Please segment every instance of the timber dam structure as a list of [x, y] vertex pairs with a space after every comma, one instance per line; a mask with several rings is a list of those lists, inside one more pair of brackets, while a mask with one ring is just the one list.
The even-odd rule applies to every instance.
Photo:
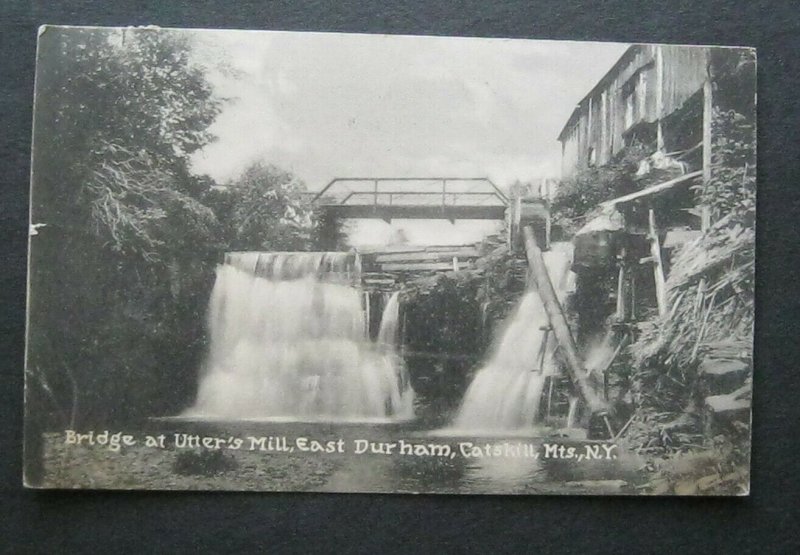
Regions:
[[[196, 402], [183, 416], [226, 419], [283, 419], [305, 421], [402, 421], [414, 418], [417, 399], [408, 362], [414, 358], [435, 369], [448, 359], [469, 360], [468, 353], [419, 352], [407, 347], [404, 290], [421, 280], [491, 266], [491, 256], [505, 255], [527, 262], [526, 290], [485, 354], [470, 360], [472, 378], [448, 417], [452, 427], [501, 433], [527, 429], [547, 418], [552, 424], [554, 383], [569, 400], [562, 425], [587, 424], [590, 417], [602, 416], [601, 436], [614, 436], [604, 402], [579, 356], [562, 304], [574, 288], [573, 247], [570, 242], [550, 243], [551, 228], [547, 200], [515, 198], [512, 202], [487, 178], [440, 178], [409, 179], [365, 178], [334, 179], [313, 200], [333, 218], [420, 219], [492, 219], [506, 222], [506, 234], [488, 250], [486, 242], [466, 245], [395, 245], [349, 252], [232, 252], [218, 268], [209, 308], [210, 350], [201, 374]], [[581, 422], [577, 405], [585, 407]]]

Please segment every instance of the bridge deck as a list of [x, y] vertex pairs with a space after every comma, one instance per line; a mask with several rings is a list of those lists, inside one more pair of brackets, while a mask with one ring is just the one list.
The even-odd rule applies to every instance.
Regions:
[[340, 218], [371, 218], [389, 221], [393, 219], [445, 219], [450, 220], [465, 219], [498, 220], [504, 219], [506, 207], [502, 205], [471, 206], [467, 205], [386, 205], [366, 204], [362, 205], [350, 204], [323, 204], [322, 206], [330, 215]]
[[453, 221], [462, 219], [503, 220], [508, 201], [504, 194], [487, 178], [462, 177], [398, 178], [372, 178], [354, 177], [334, 179], [313, 198], [314, 202], [332, 216], [339, 218], [369, 218], [390, 221], [394, 219], [445, 219]]

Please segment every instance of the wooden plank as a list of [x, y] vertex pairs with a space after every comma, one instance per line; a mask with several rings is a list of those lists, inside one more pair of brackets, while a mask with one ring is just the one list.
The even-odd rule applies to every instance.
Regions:
[[438, 245], [401, 244], [389, 245], [366, 245], [358, 247], [358, 252], [363, 255], [377, 255], [399, 253], [432, 252], [451, 252], [469, 249], [477, 249], [475, 242], [466, 244]]
[[[411, 271], [453, 271], [453, 266], [452, 261], [450, 262], [415, 263], [402, 264], [404, 263], [390, 263], [381, 265], [381, 269], [384, 271], [406, 272]], [[459, 263], [459, 269], [464, 269], [468, 267], [469, 263]]]
[[480, 358], [480, 355], [476, 354], [454, 353], [446, 353], [448, 352], [437, 353], [421, 351], [417, 351], [403, 350], [403, 356], [406, 358], [417, 358], [441, 360], [451, 360], [474, 361]]
[[614, 205], [632, 201], [637, 199], [664, 191], [695, 178], [702, 176], [704, 171], [698, 170], [667, 181], [657, 185], [604, 202], [599, 205], [602, 207], [613, 207]]
[[459, 245], [431, 245], [424, 248], [428, 252], [460, 252], [470, 250], [475, 250], [477, 254], [475, 244], [469, 243], [471, 244]]
[[402, 262], [417, 262], [445, 260], [451, 260], [454, 256], [460, 258], [476, 258], [479, 254], [477, 249], [465, 249], [463, 250], [456, 250], [432, 252], [408, 252], [380, 254], [376, 255], [375, 260], [378, 263]]
[[426, 252], [426, 247], [417, 245], [407, 245], [367, 245], [358, 247], [358, 252], [362, 255], [373, 255], [386, 253], [403, 252]]

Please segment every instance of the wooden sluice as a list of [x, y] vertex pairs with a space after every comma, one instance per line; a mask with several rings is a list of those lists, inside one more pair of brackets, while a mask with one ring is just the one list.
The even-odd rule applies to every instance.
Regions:
[[561, 304], [558, 299], [549, 276], [541, 251], [538, 245], [533, 231], [530, 226], [524, 226], [523, 231], [525, 247], [530, 269], [537, 286], [537, 291], [541, 299], [552, 329], [565, 360], [567, 372], [580, 398], [589, 409], [593, 417], [602, 419], [610, 437], [615, 436], [608, 416], [608, 406], [590, 382], [588, 374], [580, 357], [571, 331], [569, 327]]

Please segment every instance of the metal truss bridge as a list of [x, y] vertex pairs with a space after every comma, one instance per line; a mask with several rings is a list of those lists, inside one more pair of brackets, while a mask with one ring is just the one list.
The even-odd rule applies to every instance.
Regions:
[[390, 221], [394, 219], [444, 219], [452, 221], [466, 219], [503, 220], [508, 203], [507, 197], [490, 179], [483, 177], [350, 177], [333, 179], [318, 193], [313, 197], [313, 202], [327, 211], [329, 215], [339, 218], [363, 218]]

